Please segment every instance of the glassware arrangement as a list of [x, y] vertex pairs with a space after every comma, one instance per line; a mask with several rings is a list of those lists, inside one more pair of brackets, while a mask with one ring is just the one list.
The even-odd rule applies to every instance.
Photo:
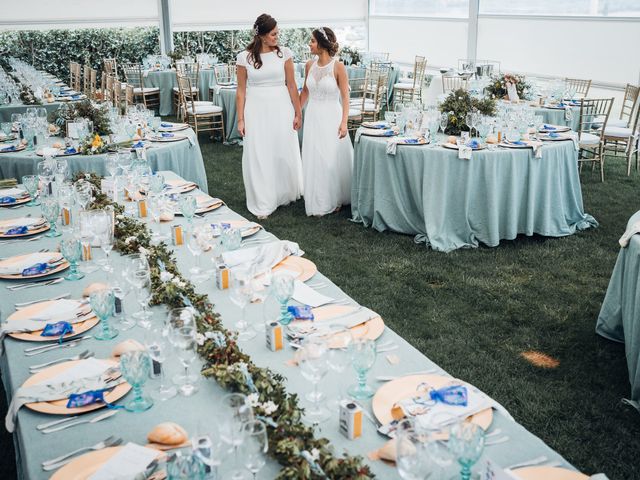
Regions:
[[166, 383], [165, 368], [168, 355], [171, 349], [171, 344], [169, 336], [170, 329], [163, 326], [155, 326], [145, 332], [144, 344], [151, 359], [160, 365], [160, 384], [157, 390], [155, 390], [150, 394], [161, 402], [177, 396], [177, 389], [172, 385]]
[[185, 381], [179, 385], [178, 392], [184, 396], [190, 396], [196, 393], [198, 390], [196, 383], [191, 381], [191, 377], [189, 371], [190, 367], [197, 358], [197, 352], [196, 329], [194, 325], [170, 329], [171, 343], [173, 344], [176, 354], [184, 369], [184, 377]]
[[243, 430], [244, 438], [242, 447], [245, 466], [253, 476], [254, 480], [256, 479], [257, 475], [266, 463], [266, 454], [268, 450], [268, 438], [265, 424], [259, 420], [253, 420], [243, 424]]
[[125, 267], [127, 271], [127, 279], [136, 291], [136, 298], [141, 309], [132, 315], [137, 320], [139, 325], [145, 329], [151, 327], [151, 313], [147, 311], [149, 301], [151, 296], [151, 285], [150, 268], [146, 256], [139, 254], [133, 254], [125, 256]]
[[222, 400], [222, 406], [224, 413], [219, 424], [221, 438], [234, 452], [234, 469], [231, 473], [232, 480], [240, 480], [245, 478], [244, 471], [239, 456], [239, 451], [245, 440], [244, 427], [245, 424], [254, 420], [254, 414], [246, 396], [239, 393], [233, 393], [225, 395]]

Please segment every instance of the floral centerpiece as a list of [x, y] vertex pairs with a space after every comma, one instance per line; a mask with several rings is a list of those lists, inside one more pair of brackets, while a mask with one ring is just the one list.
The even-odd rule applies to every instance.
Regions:
[[466, 123], [466, 118], [469, 112], [475, 109], [484, 115], [491, 116], [495, 115], [496, 111], [496, 101], [492, 98], [476, 98], [471, 96], [467, 90], [461, 88], [453, 91], [448, 95], [440, 107], [441, 112], [449, 114], [448, 125], [444, 133], [451, 135], [457, 135], [462, 131], [468, 131], [469, 127]]
[[20, 99], [24, 105], [41, 105], [40, 100], [34, 95], [33, 91], [29, 87], [25, 85], [21, 85], [21, 90], [19, 94]]
[[89, 137], [83, 141], [80, 145], [79, 150], [81, 154], [86, 155], [93, 155], [105, 153], [107, 152], [107, 145], [103, 141], [100, 135], [96, 134], [92, 137]]
[[522, 99], [529, 96], [531, 89], [531, 85], [526, 81], [524, 76], [514, 74], [506, 73], [501, 75], [493, 76], [491, 82], [486, 88], [487, 94], [494, 98], [501, 99], [508, 96], [508, 85], [512, 83], [515, 87], [519, 97]]
[[51, 113], [49, 117], [49, 121], [57, 126], [66, 134], [66, 123], [80, 118], [85, 118], [93, 122], [94, 132], [102, 137], [113, 133], [110, 126], [108, 108], [107, 104], [93, 104], [89, 99], [71, 103], [64, 103], [56, 110]]

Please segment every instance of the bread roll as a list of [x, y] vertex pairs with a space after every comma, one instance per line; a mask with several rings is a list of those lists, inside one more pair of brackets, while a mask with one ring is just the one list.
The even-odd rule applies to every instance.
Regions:
[[84, 289], [82, 293], [83, 297], [88, 297], [94, 292], [98, 290], [103, 289], [108, 287], [109, 286], [103, 283], [95, 282], [90, 284]]
[[150, 443], [155, 443], [163, 445], [179, 445], [187, 441], [188, 436], [185, 430], [178, 424], [171, 422], [165, 422], [157, 425], [148, 433], [147, 438]]
[[132, 339], [128, 339], [117, 344], [112, 351], [112, 357], [118, 357], [127, 352], [145, 350], [144, 345], [137, 341]]

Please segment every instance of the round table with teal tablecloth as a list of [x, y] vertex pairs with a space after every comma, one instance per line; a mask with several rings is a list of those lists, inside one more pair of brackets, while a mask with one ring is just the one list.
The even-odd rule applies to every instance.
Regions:
[[578, 131], [579, 127], [580, 107], [571, 107], [571, 119], [567, 119], [566, 113], [565, 109], [544, 107], [536, 107], [536, 115], [542, 115], [545, 123], [555, 125], [562, 125], [570, 127], [573, 131]]
[[[145, 72], [144, 77], [144, 83], [145, 87], [155, 87], [160, 89], [160, 107], [159, 114], [164, 116], [176, 114], [173, 102], [174, 89], [177, 85], [176, 70], [165, 70], [163, 71], [153, 71]], [[199, 100], [209, 101], [209, 88], [216, 84], [214, 69], [203, 69], [199, 71], [199, 83], [198, 87], [199, 95]]]
[[352, 220], [382, 231], [388, 230], [415, 236], [415, 241], [429, 245], [435, 250], [447, 252], [460, 248], [476, 247], [481, 243], [488, 246], [497, 246], [501, 240], [514, 239], [520, 234], [556, 237], [565, 236], [597, 225], [596, 220], [584, 212], [576, 151], [572, 141], [551, 142], [542, 146], [542, 158], [536, 158], [532, 149], [503, 149], [475, 151], [470, 160], [459, 159], [457, 150], [426, 146], [399, 145], [395, 155], [386, 154], [386, 139], [362, 136], [355, 145], [354, 168], [352, 183]]
[[40, 108], [44, 107], [49, 114], [59, 108], [62, 102], [55, 102], [51, 103], [45, 103], [41, 105], [4, 105], [0, 106], [0, 122], [7, 122], [11, 121], [11, 115], [15, 113], [21, 114], [25, 113], [28, 108]]
[[[627, 246], [620, 249], [618, 256], [597, 321], [596, 332], [603, 337], [618, 342], [624, 343], [631, 387], [631, 398], [628, 402], [640, 411], [640, 235], [636, 234], [630, 238]], [[640, 223], [640, 210], [628, 220], [627, 229], [631, 228], [636, 224]]]
[[[147, 149], [146, 155], [152, 170], [171, 170], [185, 179], [196, 183], [202, 190], [207, 191], [208, 187], [206, 173], [200, 148], [194, 131], [189, 129], [178, 133], [187, 135], [189, 139], [173, 142], [153, 142], [151, 147]], [[37, 170], [37, 164], [43, 159], [33, 151], [23, 150], [18, 152], [0, 153], [0, 178], [16, 178], [19, 182], [23, 175], [35, 174]], [[68, 161], [70, 175], [80, 171], [96, 173], [100, 175], [108, 175], [105, 166], [105, 154], [98, 155], [74, 155], [62, 157]]]

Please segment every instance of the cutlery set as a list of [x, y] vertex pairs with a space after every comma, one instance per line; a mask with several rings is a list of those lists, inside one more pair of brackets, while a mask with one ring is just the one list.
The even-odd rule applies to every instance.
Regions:
[[53, 350], [69, 348], [72, 348], [78, 345], [83, 341], [92, 338], [92, 335], [86, 335], [80, 338], [76, 338], [69, 340], [61, 342], [63, 343], [48, 344], [35, 347], [32, 347], [25, 349], [25, 356], [32, 356], [47, 352]]
[[110, 447], [119, 446], [124, 440], [115, 436], [111, 436], [106, 439], [94, 445], [80, 448], [68, 453], [52, 459], [42, 462], [43, 470], [48, 471], [56, 470], [70, 462], [75, 457], [79, 454], [91, 451], [95, 451]]
[[63, 281], [63, 277], [55, 277], [57, 278], [42, 280], [37, 280], [28, 283], [14, 284], [7, 286], [6, 288], [11, 291], [18, 291], [23, 289], [43, 286], [47, 286], [59, 283]]

